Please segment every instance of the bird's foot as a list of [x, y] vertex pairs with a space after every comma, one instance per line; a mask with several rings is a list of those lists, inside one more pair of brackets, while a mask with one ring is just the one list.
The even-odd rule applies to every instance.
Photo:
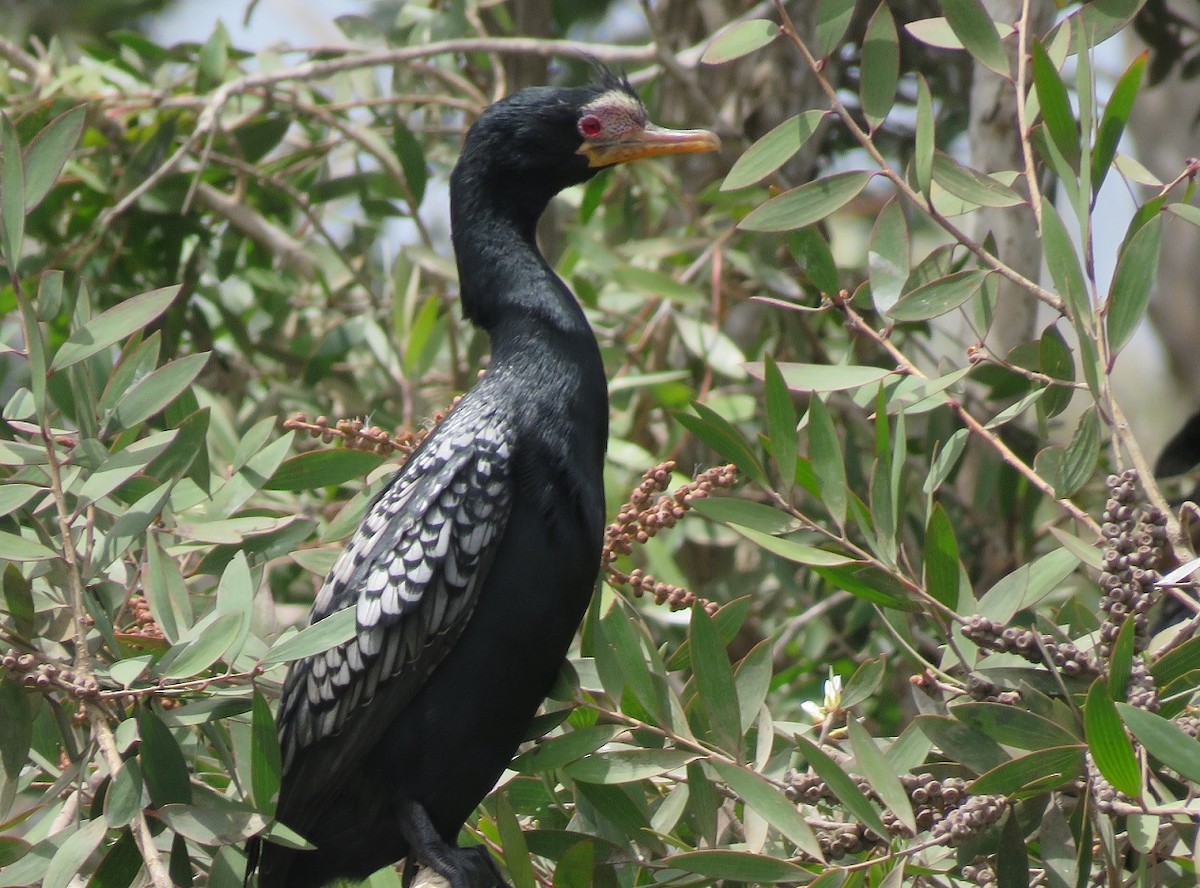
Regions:
[[495, 860], [484, 846], [461, 848], [446, 842], [438, 835], [422, 805], [412, 802], [402, 810], [400, 827], [410, 846], [410, 853], [405, 866], [403, 884], [412, 888], [423, 882], [423, 878], [414, 879], [417, 863], [441, 876], [453, 888], [511, 888], [504, 879]]
[[412, 884], [412, 888], [492, 888], [512, 888], [504, 880], [495, 861], [483, 846], [463, 848], [446, 845], [439, 849], [424, 849], [421, 856], [422, 867]]

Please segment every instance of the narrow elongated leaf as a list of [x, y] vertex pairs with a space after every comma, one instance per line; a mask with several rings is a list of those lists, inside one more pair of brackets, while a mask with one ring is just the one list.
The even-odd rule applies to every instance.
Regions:
[[1042, 556], [1030, 563], [1021, 566], [996, 582], [979, 601], [979, 614], [1006, 624], [1020, 610], [1031, 607], [1055, 589], [1077, 566], [1079, 558], [1067, 549], [1057, 549]]
[[[818, 226], [814, 225], [795, 232], [788, 239], [788, 247], [799, 268], [807, 275], [811, 284], [824, 294], [837, 294], [839, 286], [838, 270], [829, 245]], [[1176, 205], [1183, 207], [1187, 205]]]
[[0, 113], [0, 247], [11, 272], [15, 275], [20, 261], [24, 232], [25, 206], [24, 196], [25, 192], [24, 175], [20, 143], [15, 129], [7, 114]]
[[224, 845], [237, 843], [260, 831], [266, 824], [265, 818], [250, 810], [231, 808], [213, 808], [187, 804], [172, 804], [159, 808], [158, 815], [175, 833], [203, 845]]
[[870, 180], [871, 174], [860, 171], [850, 171], [830, 175], [788, 191], [770, 200], [750, 213], [738, 223], [738, 228], [746, 231], [773, 232], [789, 231], [802, 228], [820, 221], [843, 207], [859, 194]]
[[4, 531], [0, 531], [0, 560], [19, 562], [38, 561], [59, 557], [56, 552], [36, 540], [26, 538]]
[[681, 768], [697, 757], [694, 753], [673, 749], [639, 749], [592, 754], [567, 766], [564, 771], [573, 779], [588, 783], [615, 784], [639, 781]]
[[978, 774], [985, 773], [1012, 759], [996, 741], [956, 719], [945, 716], [920, 715], [913, 721], [918, 729], [936, 745], [963, 765]]
[[956, 272], [923, 285], [904, 294], [888, 311], [889, 315], [899, 321], [921, 321], [941, 316], [959, 307], [976, 294], [983, 285], [989, 273], [981, 270], [968, 269]]
[[64, 841], [55, 854], [46, 870], [42, 884], [43, 888], [66, 888], [79, 875], [84, 863], [101, 843], [107, 831], [107, 824], [103, 818], [96, 818], [85, 823]]
[[1052, 203], [1047, 199], [1043, 199], [1042, 213], [1043, 223], [1043, 247], [1047, 266], [1055, 285], [1071, 313], [1072, 319], [1078, 321], [1091, 316], [1091, 305], [1075, 245]]
[[393, 122], [393, 136], [392, 145], [413, 196], [412, 212], [415, 214], [422, 202], [425, 192], [428, 176], [425, 153], [420, 141], [416, 138], [398, 115]]
[[839, 527], [844, 526], [849, 497], [843, 454], [840, 441], [829, 409], [819, 397], [813, 397], [810, 402], [808, 417], [809, 456], [820, 492], [821, 501]]
[[789, 487], [795, 478], [797, 461], [797, 418], [792, 396], [774, 360], [768, 355], [765, 362], [764, 390], [767, 425], [771, 448], [782, 483]]
[[731, 523], [729, 527], [766, 550], [796, 563], [812, 566], [835, 566], [854, 563], [855, 559], [794, 540], [773, 536]]
[[1083, 771], [1083, 745], [1043, 749], [1002, 764], [982, 776], [969, 786], [971, 794], [997, 794], [1001, 795], [1036, 794], [1060, 787], [1073, 780]]
[[1022, 827], [1015, 810], [1010, 808], [1005, 817], [1001, 830], [1000, 843], [996, 859], [996, 880], [997, 888], [1027, 888], [1031, 883], [1029, 861], [1029, 853]]
[[105, 796], [104, 803], [104, 812], [105, 818], [111, 827], [119, 828], [127, 825], [142, 807], [143, 791], [143, 780], [141, 767], [139, 761], [135, 756], [123, 761], [121, 768], [113, 779]]
[[534, 747], [516, 757], [510, 765], [512, 769], [525, 774], [544, 773], [567, 765], [598, 749], [613, 739], [619, 729], [609, 725], [595, 725], [572, 730], [562, 735], [538, 742]]
[[332, 448], [306, 452], [285, 460], [263, 487], [263, 489], [294, 491], [334, 486], [365, 477], [382, 463], [384, 458], [377, 453], [349, 448]]
[[142, 770], [152, 802], [157, 807], [174, 803], [191, 804], [192, 793], [188, 768], [180, 747], [168, 728], [154, 711], [146, 707], [139, 707], [137, 714], [138, 731], [141, 739], [141, 754]]
[[815, 836], [794, 804], [782, 792], [756, 773], [714, 759], [710, 764], [722, 781], [740, 797], [747, 805], [799, 848], [816, 859], [824, 858]]
[[1004, 77], [1010, 76], [1008, 55], [1004, 48], [994, 23], [981, 3], [976, 0], [943, 0], [941, 7], [946, 19], [954, 33], [974, 59], [981, 64]]
[[1183, 731], [1171, 721], [1156, 714], [1125, 703], [1117, 703], [1116, 707], [1123, 721], [1137, 739], [1152, 756], [1193, 783], [1200, 782], [1200, 741]]
[[[1039, 342], [1039, 349], [1041, 372], [1053, 378], [1071, 382], [1075, 381], [1075, 365], [1072, 353], [1057, 325], [1051, 325], [1046, 328]], [[1038, 405], [1048, 419], [1060, 414], [1069, 405], [1074, 392], [1069, 386], [1050, 386]]]
[[955, 717], [1002, 744], [1022, 749], [1035, 750], [1049, 747], [1066, 746], [1080, 742], [1080, 738], [1069, 730], [1042, 716], [1021, 708], [997, 703], [973, 702], [955, 706], [952, 711]]
[[496, 799], [496, 823], [502, 844], [505, 866], [512, 881], [513, 888], [537, 888], [538, 883], [535, 878], [525, 837], [512, 806], [506, 794], [498, 793]]
[[213, 613], [211, 623], [206, 619], [193, 628], [198, 631], [193, 639], [181, 642], [163, 658], [171, 657], [161, 674], [163, 678], [190, 678], [205, 672], [233, 646], [244, 627], [244, 615], [237, 613]]
[[752, 19], [727, 25], [715, 34], [701, 57], [701, 63], [716, 65], [736, 59], [760, 49], [774, 40], [781, 31], [776, 23], [763, 19]]
[[677, 421], [723, 457], [736, 465], [738, 469], [756, 481], [766, 484], [766, 473], [757, 457], [739, 430], [709, 407], [697, 402], [692, 405], [697, 415], [693, 416], [682, 412], [675, 414]]
[[1141, 794], [1141, 778], [1140, 769], [1131, 743], [1126, 733], [1106, 682], [1103, 678], [1097, 678], [1088, 692], [1085, 714], [1085, 734], [1094, 763], [1106, 780], [1130, 798], [1139, 798]]
[[942, 152], [935, 152], [931, 171], [933, 180], [951, 194], [974, 206], [1004, 208], [1024, 204], [1026, 199], [995, 177], [964, 166]]
[[915, 819], [910, 800], [896, 772], [876, 745], [873, 739], [857, 719], [849, 718], [847, 725], [851, 746], [857, 767], [884, 804], [914, 835], [917, 831]]
[[38, 205], [56, 182], [66, 162], [78, 143], [86, 122], [86, 107], [81, 105], [58, 116], [43, 128], [31, 141], [25, 150], [24, 163], [24, 176], [26, 213]]
[[899, 71], [899, 49], [895, 23], [887, 3], [882, 1], [870, 19], [863, 39], [862, 50], [860, 93], [863, 111], [872, 129], [878, 127], [888, 115], [895, 100]]
[[[806, 393], [841, 391], [871, 385], [891, 375], [893, 371], [885, 368], [857, 365], [828, 365], [784, 362], [777, 365], [789, 390]], [[765, 372], [762, 363], [750, 362], [745, 367], [753, 378], [762, 379]]]
[[210, 353], [205, 352], [186, 356], [166, 364], [140, 380], [117, 402], [113, 417], [120, 428], [126, 429], [131, 428], [160, 412], [177, 399], [185, 390], [189, 388], [205, 367]]
[[293, 660], [318, 654], [344, 643], [354, 637], [356, 630], [355, 607], [341, 610], [322, 620], [309, 626], [297, 633], [277, 640], [268, 651], [262, 662], [264, 668]]
[[740, 851], [714, 850], [702, 850], [682, 853], [665, 858], [661, 861], [663, 865], [693, 873], [712, 879], [727, 879], [743, 883], [774, 884], [782, 882], [805, 883], [811, 876], [808, 870], [784, 860]]
[[872, 230], [867, 258], [871, 287], [871, 295], [877, 312], [888, 313], [900, 297], [910, 273], [910, 248], [909, 233], [903, 210], [897, 198], [891, 198], [880, 213]]
[[1059, 474], [1055, 484], [1055, 493], [1062, 497], [1070, 496], [1082, 488], [1092, 476], [1098, 463], [1100, 444], [1100, 429], [1098, 416], [1094, 405], [1083, 413], [1071, 441], [1064, 450]]
[[280, 747], [276, 727], [269, 704], [261, 692], [256, 689], [252, 707], [251, 746], [251, 780], [254, 800], [258, 809], [267, 814], [273, 814], [275, 809], [274, 797], [280, 786], [282, 768]]
[[691, 650], [692, 668], [695, 674], [699, 701], [707, 715], [714, 734], [723, 747], [733, 752], [740, 750], [742, 737], [740, 712], [732, 668], [724, 645], [718, 636], [712, 620], [704, 609], [698, 605], [693, 607], [689, 635]]
[[924, 574], [926, 591], [951, 610], [956, 609], [959, 597], [960, 575], [959, 551], [951, 519], [940, 503], [935, 503], [927, 524], [924, 553]]
[[917, 74], [918, 93], [917, 108], [917, 122], [914, 143], [914, 172], [919, 190], [928, 198], [930, 194], [934, 158], [936, 145], [935, 126], [930, 88], [923, 75]]
[[169, 307], [179, 290], [179, 285], [174, 285], [138, 295], [124, 301], [94, 318], [71, 334], [55, 355], [50, 368], [51, 372], [64, 369], [95, 354], [148, 325]]
[[1080, 139], [1077, 122], [1072, 111], [1066, 88], [1053, 62], [1040, 42], [1035, 40], [1032, 46], [1032, 73], [1042, 115], [1048, 132], [1062, 156], [1077, 170], [1080, 156]]
[[865, 826], [877, 835], [886, 840], [888, 833], [878, 811], [874, 805], [862, 792], [854, 781], [825, 753], [805, 738], [797, 735], [794, 739], [798, 751], [848, 810]]
[[818, 52], [822, 58], [830, 56], [838, 49], [852, 20], [856, 5], [855, 0], [818, 0], [816, 7], [816, 18], [815, 33]]
[[31, 745], [33, 728], [33, 713], [26, 692], [18, 681], [6, 673], [0, 679], [0, 764], [8, 781], [16, 781], [26, 763]]
[[1110, 353], [1115, 355], [1129, 342], [1146, 312], [1155, 280], [1161, 243], [1162, 223], [1161, 215], [1156, 214], [1133, 234], [1120, 257], [1112, 282], [1106, 306], [1106, 324]]
[[792, 117], [777, 126], [758, 140], [738, 158], [720, 187], [722, 191], [736, 190], [757, 183], [775, 171], [794, 156], [815, 132], [826, 112], [811, 110]]
[[1106, 104], [1101, 119], [1092, 153], [1092, 181], [1093, 195], [1098, 193], [1113, 162], [1122, 135], [1129, 118], [1141, 84], [1150, 50], [1143, 50], [1128, 67], [1116, 84]]

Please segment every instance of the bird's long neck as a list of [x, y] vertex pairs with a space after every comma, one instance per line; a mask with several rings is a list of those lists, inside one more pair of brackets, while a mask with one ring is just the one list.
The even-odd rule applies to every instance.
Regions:
[[451, 192], [452, 233], [459, 273], [461, 299], [466, 316], [489, 333], [492, 343], [493, 363], [508, 361], [520, 353], [527, 357], [547, 349], [565, 348], [579, 355], [596, 350], [594, 337], [582, 311], [571, 292], [549, 266], [536, 245], [536, 225], [547, 201], [506, 185], [495, 185], [461, 172], [452, 179]]

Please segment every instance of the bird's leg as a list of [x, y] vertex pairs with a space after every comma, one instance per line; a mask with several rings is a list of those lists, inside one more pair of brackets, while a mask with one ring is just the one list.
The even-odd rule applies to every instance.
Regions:
[[497, 864], [484, 846], [460, 848], [444, 841], [436, 830], [423, 806], [415, 801], [401, 804], [399, 819], [400, 830], [410, 847], [410, 853], [406, 861], [403, 882], [405, 888], [409, 885], [416, 868], [409, 861], [417, 861], [430, 868], [449, 881], [452, 888], [512, 888], [504, 881]]

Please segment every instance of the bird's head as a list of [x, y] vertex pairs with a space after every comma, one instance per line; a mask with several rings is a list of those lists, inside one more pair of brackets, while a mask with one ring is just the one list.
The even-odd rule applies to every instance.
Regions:
[[520, 188], [532, 190], [547, 199], [564, 188], [587, 181], [601, 169], [637, 159], [673, 154], [709, 152], [719, 149], [718, 137], [705, 130], [670, 130], [650, 124], [645, 107], [627, 80], [601, 67], [594, 83], [584, 87], [531, 87], [518, 92], [489, 106], [469, 130], [459, 164], [492, 181], [507, 181]]

